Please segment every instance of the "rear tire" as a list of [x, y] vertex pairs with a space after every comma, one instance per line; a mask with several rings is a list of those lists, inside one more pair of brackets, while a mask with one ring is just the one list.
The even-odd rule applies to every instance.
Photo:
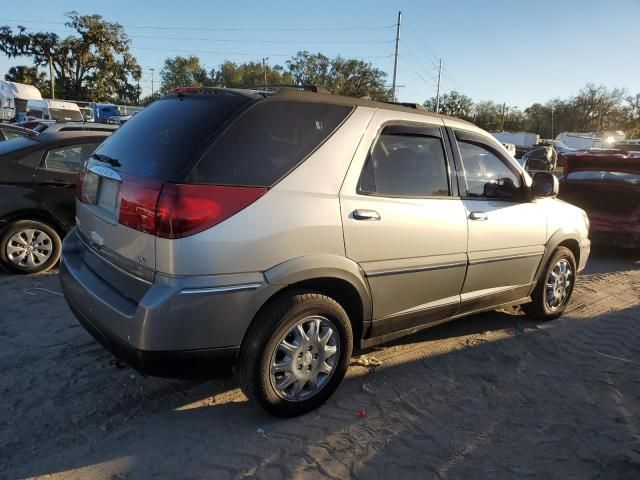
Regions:
[[36, 220], [18, 220], [7, 225], [0, 233], [0, 264], [8, 271], [21, 274], [31, 274], [43, 272], [53, 267], [59, 260], [61, 253], [62, 243], [59, 235], [54, 228], [47, 224]]
[[558, 247], [547, 263], [543, 272], [531, 296], [533, 302], [522, 305], [522, 309], [528, 317], [544, 321], [552, 320], [561, 316], [570, 301], [575, 283], [577, 271], [575, 258], [571, 250], [565, 247]]
[[347, 370], [353, 347], [353, 337], [350, 320], [341, 305], [331, 298], [319, 293], [307, 292], [295, 292], [277, 298], [258, 314], [243, 343], [236, 368], [236, 373], [242, 390], [249, 399], [257, 403], [272, 415], [280, 417], [294, 417], [308, 412], [318, 407], [330, 397], [342, 380]]

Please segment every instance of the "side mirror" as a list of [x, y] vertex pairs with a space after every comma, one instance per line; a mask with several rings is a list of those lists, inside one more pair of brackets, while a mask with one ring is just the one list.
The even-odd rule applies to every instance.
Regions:
[[554, 197], [558, 195], [559, 189], [559, 182], [556, 176], [548, 172], [539, 172], [534, 175], [531, 190], [533, 197]]

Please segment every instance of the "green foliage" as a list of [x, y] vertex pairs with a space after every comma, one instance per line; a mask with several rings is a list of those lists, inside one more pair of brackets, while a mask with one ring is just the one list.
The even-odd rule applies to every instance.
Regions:
[[[468, 97], [453, 91], [441, 96], [439, 112], [472, 121], [480, 127], [489, 131], [528, 131], [537, 133], [546, 139], [563, 131], [584, 132], [594, 132], [610, 130], [623, 130], [629, 138], [640, 136], [640, 93], [630, 97], [622, 88], [607, 89], [606, 87], [588, 84], [575, 96], [564, 100], [556, 99], [543, 104], [535, 103], [522, 112], [516, 108], [490, 101], [482, 101], [475, 103]], [[425, 101], [424, 105], [428, 110], [435, 111], [436, 99], [433, 97]], [[552, 130], [552, 109], [553, 111], [553, 133]]]
[[22, 65], [19, 66], [11, 67], [8, 72], [4, 77], [7, 81], [31, 85], [36, 86], [43, 96], [48, 96], [50, 90], [48, 81], [45, 73], [38, 70], [38, 67], [33, 67]]
[[74, 11], [66, 14], [69, 20], [65, 25], [75, 30], [78, 34], [61, 38], [57, 34], [48, 32], [28, 32], [25, 27], [19, 26], [16, 31], [10, 26], [0, 26], [0, 51], [11, 57], [24, 56], [31, 57], [35, 66], [46, 66], [51, 57], [56, 79], [57, 96], [85, 100], [101, 100], [127, 102], [136, 102], [140, 94], [140, 88], [132, 82], [140, 81], [141, 68], [130, 52], [130, 41], [121, 25], [103, 20], [100, 15], [81, 15]]

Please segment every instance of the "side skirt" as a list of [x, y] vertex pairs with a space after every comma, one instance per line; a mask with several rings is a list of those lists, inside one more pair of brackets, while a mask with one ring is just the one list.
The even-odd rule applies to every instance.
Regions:
[[528, 303], [532, 301], [530, 295], [516, 300], [512, 300], [501, 304], [481, 307], [476, 310], [469, 311], [436, 321], [395, 332], [371, 338], [361, 340], [359, 349], [363, 350], [404, 337], [434, 326], [438, 325], [460, 318], [484, 312]]

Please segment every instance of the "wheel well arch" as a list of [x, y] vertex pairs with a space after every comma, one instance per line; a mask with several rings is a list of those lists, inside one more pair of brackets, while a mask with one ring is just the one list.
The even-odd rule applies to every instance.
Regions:
[[61, 238], [65, 235], [67, 228], [61, 221], [52, 214], [46, 211], [37, 209], [22, 209], [24, 210], [19, 210], [6, 215], [2, 218], [5, 227], [6, 226], [16, 221], [27, 220], [36, 220], [47, 223], [49, 225], [59, 234]]
[[572, 238], [563, 240], [561, 243], [559, 243], [557, 247], [565, 247], [569, 249], [573, 254], [577, 265], [579, 265], [580, 259], [580, 246], [577, 240]]
[[[302, 280], [285, 286], [269, 297], [255, 314], [252, 319], [246, 331], [247, 333], [253, 326], [256, 319], [261, 313], [266, 308], [276, 299], [296, 292], [305, 291], [313, 291], [327, 296], [338, 302], [345, 310], [349, 318], [352, 327], [354, 343], [354, 348], [360, 348], [360, 343], [364, 331], [365, 325], [364, 313], [365, 309], [362, 298], [356, 287], [348, 281], [337, 277], [321, 277]], [[245, 332], [243, 342], [247, 337]]]

